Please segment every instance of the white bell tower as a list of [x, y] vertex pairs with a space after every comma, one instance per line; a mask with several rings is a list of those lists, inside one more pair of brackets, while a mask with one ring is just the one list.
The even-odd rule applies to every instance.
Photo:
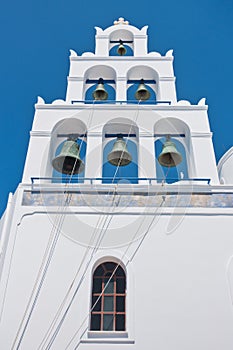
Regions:
[[85, 349], [125, 349], [196, 350], [231, 350], [233, 346], [233, 261], [232, 228], [233, 222], [233, 197], [232, 162], [223, 160], [217, 169], [208, 117], [208, 108], [203, 97], [196, 106], [185, 100], [177, 101], [173, 61], [173, 50], [169, 50], [164, 57], [159, 52], [147, 52], [147, 25], [139, 30], [120, 17], [113, 25], [104, 30], [96, 26], [96, 53], [86, 52], [79, 56], [74, 50], [70, 50], [70, 67], [65, 100], [56, 100], [48, 105], [40, 96], [35, 106], [35, 112], [23, 177], [14, 195], [10, 194], [6, 210], [1, 220], [0, 251], [1, 256], [0, 275], [0, 343], [4, 345], [4, 350]]

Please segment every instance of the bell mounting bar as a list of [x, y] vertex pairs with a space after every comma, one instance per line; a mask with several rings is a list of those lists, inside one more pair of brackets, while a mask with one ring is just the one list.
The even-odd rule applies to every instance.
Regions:
[[[87, 79], [86, 82], [86, 84], [97, 84], [99, 81], [99, 79]], [[141, 81], [141, 79], [131, 79], [133, 80], [128, 80], [127, 83], [130, 84], [138, 83], [138, 85]], [[156, 81], [154, 80], [150, 80], [146, 79], [142, 81], [146, 84], [156, 84]], [[103, 79], [103, 83], [110, 84], [115, 84], [115, 81], [113, 80]]]
[[105, 134], [105, 138], [109, 138], [120, 137], [136, 137], [136, 134], [132, 134], [120, 133], [116, 133], [114, 134]]
[[73, 139], [77, 139], [81, 137], [87, 137], [87, 134], [70, 133], [69, 133], [65, 134], [58, 134], [57, 137], [65, 137]]
[[[156, 84], [156, 81], [154, 80], [143, 79], [143, 83], [148, 84]], [[132, 79], [134, 80], [128, 80], [127, 83], [131, 84], [132, 82], [132, 84], [136, 83], [140, 83], [141, 81], [141, 79], [136, 80]]]
[[[86, 82], [86, 84], [95, 84], [96, 82], [96, 85], [99, 81], [99, 79], [87, 79]], [[115, 84], [115, 81], [113, 80], [107, 80], [103, 79], [103, 83], [110, 84]]]
[[159, 134], [154, 134], [154, 137], [168, 137], [166, 136], [175, 137], [185, 137], [185, 134], [180, 134], [166, 133], [161, 134], [163, 133]]
[[122, 44], [127, 43], [133, 43], [133, 41], [123, 40], [118, 40], [114, 41], [116, 40], [111, 40], [110, 43], [124, 43]]

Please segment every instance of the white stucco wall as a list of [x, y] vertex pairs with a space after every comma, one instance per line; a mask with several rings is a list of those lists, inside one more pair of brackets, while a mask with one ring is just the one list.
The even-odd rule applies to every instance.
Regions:
[[[155, 208], [149, 213], [149, 209], [126, 208], [114, 211], [114, 215], [104, 216], [109, 220], [110, 224], [99, 249], [93, 254], [92, 248], [87, 252], [87, 244], [99, 218], [97, 208], [86, 208], [70, 207], [66, 213], [61, 232], [40, 294], [22, 342], [22, 349], [27, 350], [38, 347], [54, 317], [73, 280], [74, 284], [66, 301], [67, 306], [86, 266], [88, 267], [83, 281], [52, 348], [58, 350], [64, 350], [75, 333], [79, 330], [69, 348], [73, 349], [81, 338], [80, 349], [96, 349], [105, 348], [110, 350], [123, 347], [138, 350], [145, 346], [151, 350], [157, 347], [163, 350], [178, 348], [182, 350], [232, 349], [233, 343], [232, 323], [233, 319], [232, 239], [233, 209], [215, 208], [167, 208], [166, 199], [162, 209]], [[9, 240], [1, 282], [0, 296], [3, 309], [0, 331], [0, 338], [6, 349], [10, 349], [29, 299], [50, 235], [59, 210], [53, 207], [29, 206], [21, 206], [23, 189], [18, 189], [15, 212], [12, 218], [12, 226], [9, 232]], [[89, 336], [89, 315], [92, 273], [93, 266], [104, 257], [108, 259], [120, 259], [127, 270], [127, 327], [124, 339], [117, 337], [110, 339], [104, 334], [97, 339]], [[85, 253], [87, 254], [78, 276], [74, 279]], [[137, 239], [134, 243], [130, 242], [139, 228]], [[142, 244], [140, 240], [147, 231]]]

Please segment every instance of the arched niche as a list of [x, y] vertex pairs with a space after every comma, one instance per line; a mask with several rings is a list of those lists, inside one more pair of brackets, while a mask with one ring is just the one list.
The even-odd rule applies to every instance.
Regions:
[[55, 157], [59, 155], [63, 146], [65, 141], [70, 137], [74, 138], [79, 146], [79, 155], [85, 166], [86, 151], [87, 133], [87, 129], [85, 124], [81, 120], [74, 118], [68, 118], [60, 121], [56, 124], [52, 131], [50, 145], [48, 167], [47, 165], [48, 170], [47, 173], [49, 173], [52, 178], [52, 182], [83, 182], [83, 178], [85, 175], [85, 167], [84, 168], [83, 172], [72, 176], [72, 180], [70, 175], [63, 174], [59, 172], [52, 167], [52, 161]]
[[[156, 171], [156, 178], [159, 179], [158, 182], [164, 181], [168, 183], [173, 183], [179, 181], [183, 179], [189, 179], [192, 175], [194, 167], [193, 160], [190, 135], [190, 130], [187, 124], [178, 118], [170, 117], [167, 118], [162, 118], [155, 123], [154, 128], [155, 141], [154, 142], [155, 153]], [[163, 145], [166, 141], [168, 134], [170, 139], [174, 144], [177, 150], [181, 154], [182, 158], [182, 162], [175, 167], [166, 167], [161, 165], [158, 160], [159, 155], [162, 151]]]
[[158, 84], [159, 80], [159, 76], [157, 72], [153, 69], [150, 67], [143, 65], [137, 65], [139, 66], [132, 67], [127, 73], [127, 101], [129, 101], [134, 103], [138, 103], [139, 101], [135, 98], [135, 94], [139, 86], [141, 78], [142, 79], [143, 79], [146, 87], [150, 93], [150, 97], [148, 100], [144, 101], [140, 101], [140, 103], [154, 104], [159, 98], [159, 88]]
[[[84, 75], [83, 97], [83, 101], [84, 99], [87, 103], [90, 102], [95, 101], [93, 97], [93, 93], [96, 88], [98, 84], [99, 79], [102, 78], [104, 83], [104, 87], [108, 94], [108, 96], [107, 100], [111, 101], [112, 99], [114, 102], [116, 94], [115, 90], [116, 86], [116, 71], [111, 67], [104, 65], [95, 65], [87, 70]], [[102, 101], [97, 101], [100, 102]]]
[[120, 40], [122, 40], [123, 44], [126, 48], [127, 51], [125, 55], [121, 57], [127, 56], [133, 56], [134, 54], [134, 42], [133, 33], [128, 30], [122, 29], [116, 29], [116, 30], [112, 32], [109, 36], [109, 56], [118, 56], [120, 57], [117, 51], [119, 44]]
[[[138, 126], [132, 120], [125, 118], [116, 118], [106, 123], [103, 129], [103, 158], [102, 171], [103, 183], [138, 183], [138, 149], [139, 133]], [[117, 166], [110, 164], [107, 157], [110, 151], [111, 152], [114, 144], [117, 139], [117, 135], [123, 135], [123, 139], [126, 143], [128, 151], [132, 157], [132, 161], [128, 165], [122, 166]]]

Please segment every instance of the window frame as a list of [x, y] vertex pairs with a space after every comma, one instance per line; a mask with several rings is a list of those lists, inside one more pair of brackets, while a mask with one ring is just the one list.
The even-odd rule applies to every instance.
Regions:
[[[89, 325], [90, 332], [100, 333], [126, 333], [126, 321], [127, 317], [126, 312], [126, 274], [124, 270], [120, 264], [113, 261], [106, 261], [99, 264], [95, 269], [92, 275], [91, 309], [90, 326]], [[109, 297], [113, 298], [112, 310], [106, 310], [106, 305], [105, 300]], [[111, 315], [113, 316], [110, 327], [106, 327], [105, 320], [105, 315]], [[94, 321], [92, 317], [96, 315], [100, 315], [100, 321], [98, 327], [93, 326]], [[117, 304], [117, 298], [123, 298], [123, 310], [119, 311]], [[101, 280], [101, 287], [99, 291], [94, 290], [97, 284], [94, 281], [98, 279]], [[123, 279], [123, 291], [117, 290], [117, 286], [119, 289], [119, 281]], [[109, 284], [113, 280], [113, 290], [111, 291], [108, 290]], [[107, 264], [111, 264], [114, 266], [110, 269], [107, 269]], [[119, 318], [116, 316], [123, 316], [123, 321], [120, 322]], [[98, 269], [102, 269], [102, 274], [98, 274]], [[122, 328], [121, 322], [123, 322], [123, 326]], [[110, 276], [110, 281], [108, 280]], [[100, 304], [98, 305], [100, 299]]]

